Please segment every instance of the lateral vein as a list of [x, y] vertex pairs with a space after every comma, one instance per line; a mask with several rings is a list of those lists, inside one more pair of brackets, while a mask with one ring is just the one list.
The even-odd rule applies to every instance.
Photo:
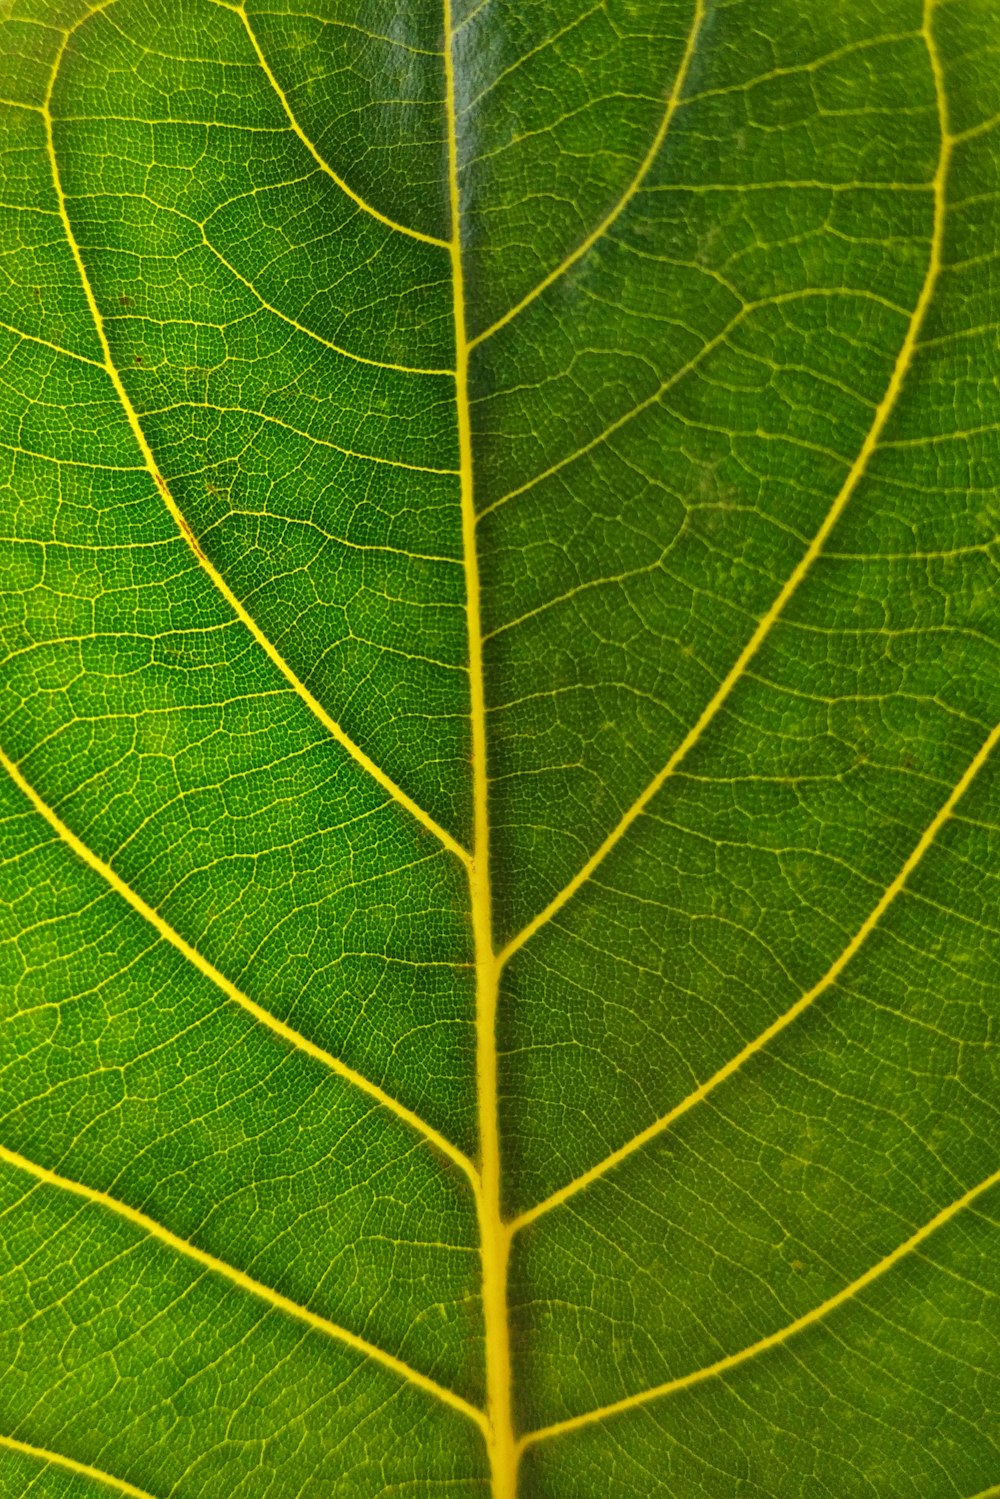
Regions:
[[463, 1171], [475, 1190], [478, 1186], [478, 1174], [469, 1158], [436, 1129], [369, 1079], [274, 1016], [237, 987], [178, 932], [99, 856], [68, 827], [24, 775], [17, 764], [0, 748], [0, 764], [34, 808], [71, 851], [94, 871], [173, 947], [231, 1000], [287, 1043], [320, 1062], [419, 1133]]
[[214, 4], [231, 11], [240, 18], [262, 70], [281, 105], [292, 129], [318, 165], [359, 208], [390, 229], [419, 241], [447, 249], [449, 242], [406, 225], [383, 213], [354, 190], [331, 166], [320, 153], [299, 123], [286, 95], [269, 65], [243, 6], [231, 3], [227, 0], [211, 0]]
[[705, 0], [695, 0], [694, 10], [683, 53], [658, 127], [644, 157], [629, 184], [613, 206], [592, 231], [551, 271], [530, 291], [496, 321], [469, 341], [469, 351], [490, 338], [519, 314], [578, 261], [601, 239], [639, 190], [656, 158], [669, 130], [679, 105], [705, 14]]
[[65, 33], [53, 65], [42, 109], [49, 159], [60, 218], [104, 356], [104, 368], [114, 388], [146, 466], [159, 491], [166, 508], [199, 563], [224, 599], [280, 673], [339, 745], [418, 822], [467, 866], [470, 857], [458, 840], [411, 797], [343, 730], [305, 685], [263, 631], [202, 550], [162, 474], [111, 353], [104, 322], [69, 217], [54, 145], [51, 99], [54, 87], [74, 27]]
[[662, 381], [652, 393], [614, 419], [597, 435], [519, 485], [498, 497], [477, 513], [477, 523], [507, 503], [529, 492], [538, 485], [596, 449], [655, 404], [684, 378], [698, 368], [702, 361], [711, 355], [745, 320], [762, 306], [769, 305], [774, 299], [746, 303], [709, 339], [693, 355]]
[[585, 1413], [528, 1433], [519, 1442], [519, 1452], [531, 1445], [563, 1435], [688, 1388], [735, 1368], [756, 1356], [783, 1344], [796, 1334], [819, 1322], [830, 1313], [876, 1281], [931, 1235], [1000, 1181], [1000, 1168], [937, 1213], [925, 1224], [868, 1270], [819, 1305], [776, 1332], [701, 1369]]
[[501, 966], [560, 911], [593, 874], [701, 738], [724, 704], [812, 567], [862, 479], [895, 405], [912, 362], [920, 330], [932, 299], [941, 267], [945, 216], [945, 188], [954, 137], [949, 133], [945, 111], [941, 69], [929, 22], [931, 0], [922, 27], [936, 83], [941, 129], [941, 145], [933, 182], [934, 216], [927, 271], [885, 392], [860, 449], [836, 497], [810, 543], [708, 704], [665, 763], [574, 877], [508, 943], [499, 956]]
[[190, 1259], [282, 1312], [342, 1343], [356, 1352], [380, 1364], [398, 1376], [417, 1386], [470, 1419], [482, 1429], [485, 1419], [482, 1412], [462, 1397], [367, 1340], [312, 1311], [171, 1231], [151, 1217], [104, 1192], [57, 1173], [0, 1144], [0, 1160], [32, 1176], [39, 1182], [68, 1192], [110, 1211], [186, 1258]]
[[100, 362], [36, 335], [27, 332], [4, 322], [0, 322], [0, 329], [15, 336], [20, 340], [30, 342], [45, 348], [57, 354], [91, 366], [98, 369], [104, 369]]
[[820, 979], [789, 1008], [710, 1077], [669, 1111], [597, 1164], [513, 1220], [510, 1226], [513, 1234], [582, 1191], [669, 1128], [682, 1116], [703, 1100], [790, 1025], [832, 985], [863, 945], [913, 873], [1000, 740], [1000, 723], [988, 735], [969, 763], [950, 794], [923, 832], [900, 869], [854, 935]]
[[408, 374], [452, 377], [455, 371], [444, 367], [414, 367], [366, 357], [333, 342], [279, 309], [265, 298], [255, 285], [234, 266], [211, 241], [205, 232], [204, 224], [198, 224], [206, 247], [239, 283], [243, 285], [265, 310], [318, 344], [351, 361], [382, 370]]
[[16, 1438], [0, 1433], [0, 1446], [38, 1460], [64, 1468], [73, 1473], [92, 1479], [134, 1499], [155, 1499], [150, 1493], [101, 1469], [80, 1462], [66, 1455], [22, 1441]]

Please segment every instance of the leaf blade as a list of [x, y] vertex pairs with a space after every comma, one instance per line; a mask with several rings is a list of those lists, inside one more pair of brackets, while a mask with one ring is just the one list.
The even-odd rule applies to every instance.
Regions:
[[984, 1417], [997, 1368], [991, 1024], [995, 1009], [995, 520], [989, 467], [998, 429], [991, 348], [997, 20], [979, 0], [903, 0], [799, 9], [779, 0], [660, 0], [508, 10], [457, 0], [442, 13], [192, 0], [8, 0], [0, 177], [4, 548], [13, 580], [3, 620], [4, 916], [0, 1137], [7, 1321], [0, 1482], [53, 1492], [344, 1494], [641, 1495], [955, 1495], [987, 1492], [1000, 1460]]

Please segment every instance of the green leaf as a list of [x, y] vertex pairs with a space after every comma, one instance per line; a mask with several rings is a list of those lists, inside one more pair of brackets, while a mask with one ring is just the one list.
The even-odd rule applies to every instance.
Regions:
[[1000, 1492], [1000, 1011], [1000, 588], [999, 10], [995, 0], [474, 0], [400, 5], [384, 0], [0, 0], [0, 492], [2, 499], [0, 1183], [0, 1495], [44, 1499], [981, 1499]]

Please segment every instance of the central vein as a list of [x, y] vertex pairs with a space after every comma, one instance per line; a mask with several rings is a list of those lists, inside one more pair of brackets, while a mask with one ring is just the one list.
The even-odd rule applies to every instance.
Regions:
[[499, 966], [493, 940], [489, 861], [489, 827], [485, 697], [482, 652], [482, 632], [468, 381], [469, 345], [466, 326], [458, 173], [458, 157], [451, 0], [444, 0], [446, 103], [451, 230], [450, 243], [454, 311], [456, 396], [461, 484], [461, 508], [466, 592], [474, 820], [472, 858], [469, 865], [470, 902], [475, 951], [478, 1114], [481, 1182], [477, 1202], [480, 1228], [488, 1427], [493, 1499], [515, 1499], [517, 1459], [511, 1412], [511, 1374], [506, 1282], [510, 1232], [502, 1217], [501, 1196], [496, 1025]]

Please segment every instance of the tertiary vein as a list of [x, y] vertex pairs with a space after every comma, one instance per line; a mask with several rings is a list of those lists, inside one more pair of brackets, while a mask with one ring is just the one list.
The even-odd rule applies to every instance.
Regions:
[[13, 335], [22, 341], [30, 342], [70, 359], [100, 369], [104, 369], [100, 362], [41, 337], [27, 332], [4, 322], [0, 322], [0, 329]]

